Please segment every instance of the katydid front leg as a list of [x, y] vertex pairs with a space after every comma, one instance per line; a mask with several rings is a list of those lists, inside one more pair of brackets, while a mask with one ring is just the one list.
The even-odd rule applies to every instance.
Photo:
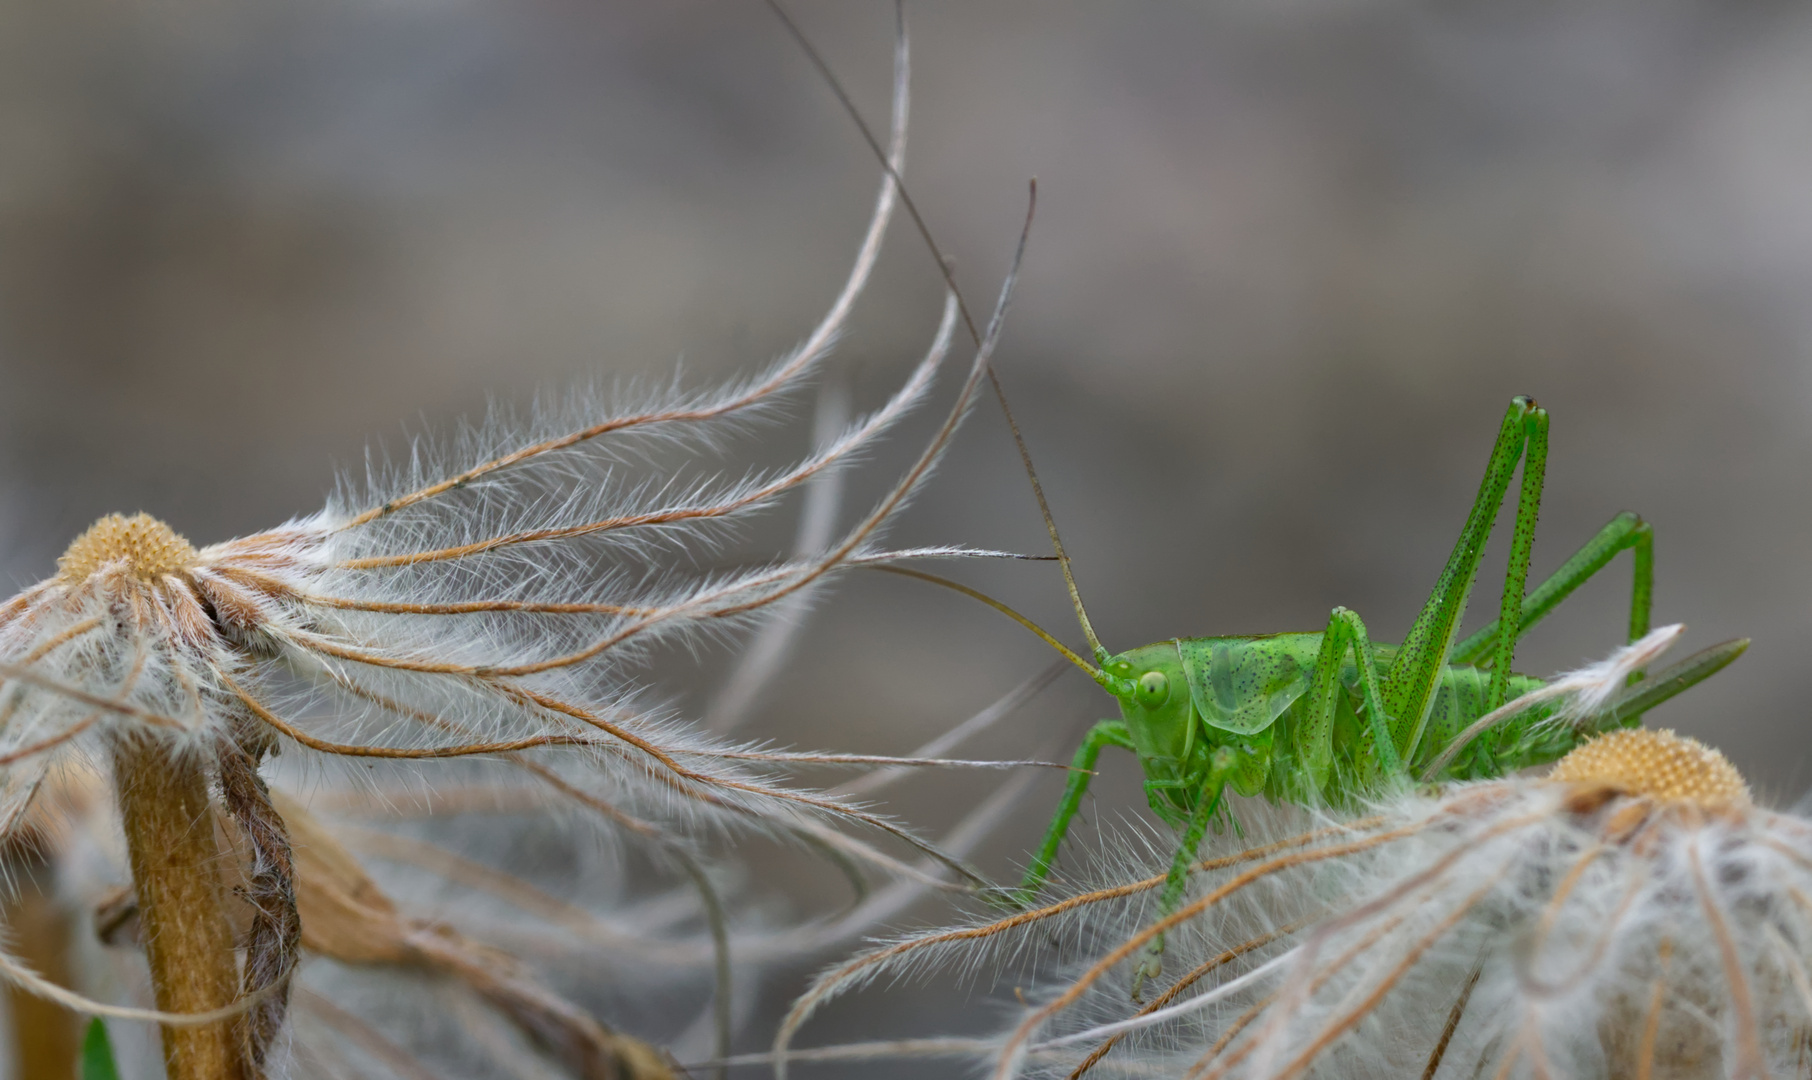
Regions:
[[1186, 827], [1188, 815], [1177, 810], [1169, 792], [1191, 788], [1195, 785], [1188, 779], [1152, 779], [1148, 777], [1141, 783], [1149, 808], [1155, 816], [1174, 829], [1182, 829]]
[[1019, 905], [1029, 907], [1046, 881], [1059, 849], [1092, 779], [1094, 767], [1102, 747], [1111, 745], [1133, 750], [1134, 745], [1123, 721], [1103, 720], [1090, 729], [1073, 758], [1066, 789], [1041, 845], [1028, 868], [1014, 897]]
[[[1195, 860], [1197, 851], [1223, 795], [1227, 777], [1234, 768], [1234, 751], [1224, 747], [1215, 751], [1211, 761], [1208, 782], [1190, 817], [1181, 842], [1174, 855], [1159, 902], [1158, 918], [1163, 919], [1175, 911], [1184, 895], [1189, 869]], [[1161, 976], [1165, 937], [1160, 932], [1144, 949], [1134, 969], [1131, 998], [1138, 1003], [1144, 980]]]

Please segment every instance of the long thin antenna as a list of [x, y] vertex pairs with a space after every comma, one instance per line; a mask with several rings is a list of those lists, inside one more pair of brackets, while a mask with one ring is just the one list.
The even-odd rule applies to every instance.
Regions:
[[[763, 0], [823, 78], [893, 182], [901, 202], [938, 265], [941, 274], [950, 292], [956, 296], [962, 320], [974, 343], [980, 345], [980, 330], [955, 280], [952, 268], [933, 236], [925, 220], [905, 186], [902, 178], [841, 82], [803, 31], [777, 0]], [[904, 18], [903, 0], [895, 0], [896, 34], [904, 34]]]
[[1099, 663], [1108, 655], [1094, 632], [1074, 580], [1069, 559], [1063, 545], [1026, 445], [1015, 419], [1009, 408], [1004, 391], [991, 365], [988, 374], [1028, 476], [1055, 551], [1075, 612], [1092, 653]]
[[1086, 661], [1030, 619], [1007, 605], [973, 588], [935, 574], [904, 567], [878, 564], [869, 568], [879, 571], [917, 579], [956, 591], [995, 609], [1028, 629], [1060, 653], [1063, 657], [1098, 681], [1103, 677], [1100, 669]]
[[[974, 342], [979, 345], [982, 336], [956, 281], [950, 260], [944, 255], [904, 181], [845, 88], [807, 36], [777, 0], [763, 0], [823, 78], [891, 180], [905, 209], [936, 263], [949, 291], [955, 296], [962, 319]], [[1077, 589], [1069, 560], [1025, 442], [1009, 406], [1002, 382], [991, 363], [987, 370], [988, 379], [1006, 419], [1055, 550], [1075, 612], [1092, 653], [1098, 661], [1107, 655], [1095, 634]], [[897, 32], [904, 33], [903, 0], [895, 0]]]

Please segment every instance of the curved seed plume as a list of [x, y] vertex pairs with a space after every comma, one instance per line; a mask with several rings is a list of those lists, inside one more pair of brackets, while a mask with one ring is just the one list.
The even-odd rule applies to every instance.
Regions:
[[[1132, 1020], [1148, 1021], [1171, 1005], [1173, 1001], [1210, 974], [1250, 953], [1298, 931], [1314, 919], [1295, 920], [1276, 929], [1258, 935], [1200, 963], [1136, 1013]], [[1097, 1029], [1084, 1035], [1065, 1038], [1065, 1042], [1106, 1038], [1069, 1074], [1073, 1078], [1080, 1077], [1095, 1065], [1123, 1040], [1132, 1027], [1110, 1030]]]
[[900, 193], [898, 178], [904, 163], [910, 106], [910, 41], [902, 21], [896, 36], [891, 136], [880, 190], [862, 244], [842, 289], [815, 329], [791, 354], [750, 383], [696, 403], [674, 405], [612, 418], [504, 454], [441, 480], [399, 495], [353, 516], [338, 528], [354, 529], [424, 501], [465, 487], [489, 474], [610, 434], [652, 424], [700, 423], [715, 420], [768, 401], [811, 371], [837, 339], [870, 277]]
[[[1027, 1043], [1045, 1021], [1079, 999], [1092, 985], [1161, 934], [1205, 912], [1228, 897], [1278, 872], [1310, 863], [1358, 854], [1394, 840], [1413, 836], [1428, 826], [1420, 822], [1358, 841], [1280, 856], [1242, 873], [1202, 897], [1130, 937], [1100, 959], [1051, 1002], [1033, 1011], [1006, 1039], [994, 1076], [1010, 1077], [1017, 1068]], [[1445, 867], [1432, 867], [1422, 873], [1432, 877]], [[1311, 947], [1304, 957], [1314, 955]]]
[[[153, 970], [158, 994], [188, 977], [237, 997], [233, 1007], [182, 1020], [174, 1009], [130, 1012], [174, 1026], [216, 1023], [209, 1061], [255, 1075], [278, 1046], [298, 957], [310, 951], [353, 964], [406, 964], [454, 980], [589, 1071], [601, 1040], [580, 1012], [489, 948], [401, 911], [347, 859], [337, 864], [362, 933], [328, 946], [306, 914], [327, 872], [289, 839], [306, 816], [265, 787], [276, 766], [323, 772], [353, 768], [371, 784], [497, 785], [570, 810], [560, 830], [604, 829], [643, 844], [665, 871], [683, 873], [698, 897], [695, 922], [710, 933], [719, 1056], [728, 1052], [732, 918], [704, 852], [725, 831], [759, 834], [885, 869], [907, 893], [987, 887], [976, 871], [880, 812], [792, 779], [806, 766], [1017, 768], [1048, 763], [785, 750], [720, 738], [651, 701], [634, 676], [652, 648], [732, 633], [846, 568], [915, 558], [1007, 554], [950, 547], [887, 551], [880, 538], [938, 464], [989, 370], [1024, 255], [1036, 191], [991, 319], [944, 420], [879, 502], [846, 531], [783, 562], [715, 573], [676, 571], [672, 551], [721, 543], [740, 523], [850, 466], [931, 397], [963, 310], [952, 293], [923, 354], [894, 393], [791, 466], [720, 480], [707, 456], [803, 385], [844, 329], [873, 269], [896, 202], [907, 134], [909, 51], [903, 27], [896, 42], [893, 123], [883, 178], [854, 263], [829, 309], [800, 345], [756, 377], [715, 393], [668, 393], [615, 410], [578, 394], [521, 423], [496, 416], [447, 447], [413, 446], [407, 465], [344, 488], [325, 510], [263, 533], [198, 548], [149, 515], [105, 518], [70, 546], [55, 576], [0, 605], [0, 822], [16, 825], [62, 766], [85, 757], [131, 764], [135, 775], [181, 774], [184, 811], [163, 825], [194, 841], [159, 874], [223, 880], [221, 911], [203, 913], [178, 975]], [[123, 812], [152, 957], [176, 906], [139, 869], [160, 838]], [[655, 449], [687, 460], [667, 475], [639, 476], [627, 463]], [[441, 861], [439, 870], [538, 902], [467, 865]], [[332, 1017], [333, 1005], [299, 994], [312, 1016]], [[170, 1053], [172, 1080], [193, 1080], [193, 1069]], [[0, 955], [0, 974], [32, 984]], [[848, 933], [853, 915], [822, 933]]]
[[1698, 841], [1686, 845], [1694, 891], [1715, 941], [1735, 1021], [1735, 1062], [1731, 1075], [1742, 1080], [1757, 1080], [1768, 1075], [1760, 1042], [1753, 988], [1726, 918], [1715, 895], [1707, 882]]
[[[1720, 754], [1669, 733], [1629, 728], [1580, 747], [1547, 778], [1521, 778], [1401, 792], [1382, 803], [1368, 834], [1307, 844], [1196, 875], [1193, 897], [1167, 918], [1154, 918], [1145, 884], [1160, 879], [1118, 872], [1102, 887], [982, 926], [944, 929], [883, 948], [827, 972], [795, 1006], [770, 1057], [783, 1071], [792, 1032], [823, 1001], [868, 980], [954, 960], [967, 969], [990, 960], [1029, 968], [1002, 974], [1028, 1004], [997, 1039], [972, 1040], [996, 1077], [1183, 1076], [1195, 1080], [1303, 1080], [1368, 1075], [1460, 1076], [1700, 1076], [1708, 1066], [1744, 1078], [1798, 1074], [1812, 1025], [1812, 825], [1797, 815], [1760, 809]], [[1148, 1005], [1129, 1001], [1124, 978], [1132, 960], [1161, 932], [1177, 971]], [[1065, 941], [1081, 955], [1050, 954]]]
[[[1155, 890], [1167, 879], [1163, 873], [1129, 883], [1087, 892], [1035, 909], [1024, 911], [981, 925], [942, 930], [909, 938], [858, 956], [820, 975], [789, 1011], [777, 1031], [772, 1050], [777, 1073], [784, 1078], [786, 1057], [792, 1038], [816, 1010], [834, 998], [892, 971], [901, 971], [921, 953], [982, 942], [1098, 905], [1108, 904]], [[1311, 845], [1334, 834], [1365, 830], [1377, 822], [1362, 821], [1343, 826], [1314, 830], [1268, 844], [1229, 857], [1204, 861], [1195, 867], [1197, 873], [1206, 873], [1250, 862], [1266, 860], [1280, 851]]]

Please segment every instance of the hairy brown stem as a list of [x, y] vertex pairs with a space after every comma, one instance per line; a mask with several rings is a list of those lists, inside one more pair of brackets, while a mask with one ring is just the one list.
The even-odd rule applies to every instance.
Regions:
[[[115, 781], [157, 1008], [167, 1012], [201, 1012], [228, 1006], [236, 997], [238, 982], [233, 929], [224, 902], [220, 872], [223, 851], [217, 839], [206, 770], [200, 757], [178, 753], [161, 741], [144, 737], [122, 740], [114, 748]], [[233, 1020], [198, 1026], [161, 1028], [168, 1080], [241, 1080], [241, 1054]]]

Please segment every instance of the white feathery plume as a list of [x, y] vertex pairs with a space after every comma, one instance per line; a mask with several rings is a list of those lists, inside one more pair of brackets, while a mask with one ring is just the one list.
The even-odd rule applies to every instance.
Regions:
[[[579, 1075], [607, 1060], [635, 1079], [669, 1076], [649, 1042], [683, 1059], [712, 1056], [717, 1037], [712, 970], [717, 959], [700, 895], [682, 887], [652, 891], [633, 854], [605, 845], [531, 785], [375, 782], [360, 769], [341, 777], [277, 761], [271, 795], [293, 838], [297, 906], [304, 930], [290, 1023], [267, 1059], [267, 1073], [301, 1079], [344, 1075], [352, 1067], [372, 1076]], [[108, 948], [88, 958], [80, 985], [92, 997], [113, 998], [132, 986], [140, 930], [117, 819], [98, 773], [69, 778], [35, 806], [42, 850], [54, 851], [60, 898], [79, 924], [94, 923]], [[728, 915], [727, 950], [736, 967], [734, 1023], [747, 1023], [768, 969], [789, 970], [896, 917], [924, 895], [944, 868], [928, 859], [913, 867], [920, 879], [901, 878], [834, 916], [790, 926], [738, 884], [735, 864], [705, 867]], [[1017, 804], [1032, 776], [1023, 772], [996, 791], [939, 844], [949, 854], [962, 857]], [[143, 1019], [143, 1010], [121, 1009], [109, 1015]]]
[[[1544, 775], [1398, 791], [1362, 818], [1294, 812], [1282, 818], [1310, 826], [1287, 835], [1246, 814], [1249, 841], [1267, 831], [1280, 838], [1197, 864], [1184, 905], [1160, 920], [1153, 909], [1168, 851], [1148, 834], [1131, 834], [1091, 877], [1100, 884], [1027, 911], [898, 939], [829, 969], [784, 1020], [770, 1059], [783, 1075], [795, 1032], [825, 1002], [875, 980], [904, 978], [941, 966], [1008, 968], [1025, 1001], [1001, 1036], [821, 1048], [804, 1054], [842, 1060], [929, 1055], [985, 1059], [994, 1078], [1136, 1075], [1190, 1078], [1531, 1077], [1753, 1078], [1804, 1074], [1812, 1024], [1812, 821], [1758, 807], [1735, 769], [1715, 751], [1666, 731], [1620, 727], [1583, 744]], [[1159, 932], [1167, 936], [1166, 978], [1144, 1002], [1127, 992], [1140, 951]], [[1649, 658], [1636, 649], [1593, 667], [1599, 683], [1573, 676], [1574, 695], [1590, 698]]]
[[[47, 780], [89, 764], [111, 775], [153, 978], [171, 1080], [262, 1069], [282, 1027], [290, 978], [310, 931], [297, 914], [300, 885], [287, 817], [267, 786], [263, 763], [282, 749], [291, 767], [331, 774], [335, 763], [358, 763], [373, 787], [452, 784], [522, 793], [650, 846], [655, 857], [684, 869], [714, 906], [695, 845], [715, 832], [752, 829], [945, 885], [942, 875], [908, 865], [843, 830], [852, 826], [891, 836], [974, 881], [956, 860], [856, 801], [793, 784], [784, 773], [797, 765], [948, 765], [956, 762], [787, 752], [723, 741], [647, 702], [630, 678], [630, 666], [654, 643], [728, 631], [847, 567], [915, 557], [985, 554], [954, 548], [885, 551], [876, 539], [930, 473], [973, 399], [999, 337], [1025, 237], [952, 409], [912, 466], [872, 510], [835, 541], [786, 562], [688, 580], [664, 569], [664, 553], [706, 540], [855, 459], [926, 395], [951, 343], [960, 305], [952, 294], [924, 358], [894, 395], [793, 466], [733, 480], [633, 477], [625, 461], [653, 447], [703, 448], [799, 386], [837, 338], [873, 266], [894, 205], [906, 134], [908, 53], [903, 25], [897, 38], [893, 130], [887, 169], [863, 245], [841, 294], [803, 344], [761, 375], [715, 393], [666, 393], [614, 412], [581, 395], [520, 420], [498, 411], [444, 449], [418, 443], [406, 463], [344, 486], [325, 509], [267, 532], [198, 549], [150, 515], [105, 517], [69, 546], [55, 575], [0, 605], [0, 836], [21, 825]], [[24, 966], [6, 958], [0, 979], [51, 994]], [[234, 899], [224, 898], [222, 877], [242, 879]], [[722, 918], [713, 919], [723, 969]]]
[[[707, 729], [719, 733], [734, 730], [749, 717], [762, 690], [791, 656], [810, 598], [809, 594], [801, 591], [769, 607], [761, 633], [752, 639], [703, 716]], [[831, 543], [842, 498], [844, 472], [838, 471], [816, 477], [807, 486], [793, 550], [794, 557], [804, 559], [820, 552]], [[815, 445], [825, 446], [845, 424], [849, 407], [847, 390], [833, 384], [822, 390], [815, 423]]]

